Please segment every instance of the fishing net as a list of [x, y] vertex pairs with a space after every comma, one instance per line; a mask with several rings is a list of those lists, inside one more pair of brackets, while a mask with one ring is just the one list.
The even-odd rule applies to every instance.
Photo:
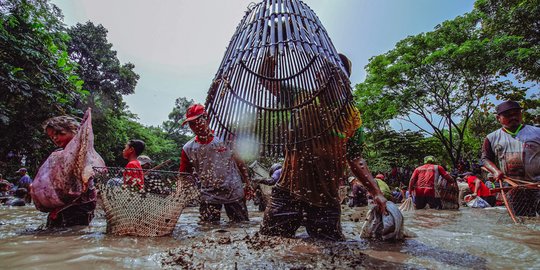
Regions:
[[459, 189], [456, 182], [450, 181], [450, 182], [443, 178], [439, 178], [439, 179], [435, 188], [436, 192], [436, 197], [441, 199], [441, 203], [442, 209], [459, 209]]
[[[106, 167], [94, 167], [95, 177], [95, 183], [107, 222], [107, 233], [118, 235], [147, 236], [162, 236], [171, 234], [175, 227], [182, 210], [193, 200], [198, 197], [198, 191], [193, 181], [184, 174], [168, 171], [140, 170]], [[144, 185], [140, 189], [138, 185], [139, 181], [134, 181], [131, 176], [143, 173]]]
[[[520, 186], [505, 188], [500, 192], [505, 194], [501, 197], [505, 201], [505, 205], [508, 212], [507, 218], [508, 217], [515, 223], [535, 225], [540, 225], [540, 189], [538, 186], [535, 188]], [[508, 218], [502, 220], [508, 220]]]
[[340, 57], [333, 45], [325, 29], [313, 11], [303, 2], [296, 0], [267, 0], [250, 6], [231, 39], [223, 59], [208, 93], [206, 103], [210, 124], [217, 135], [226, 138], [236, 137], [245, 142], [252, 142], [259, 154], [267, 156], [282, 156], [286, 145], [291, 145], [313, 140], [324, 145], [325, 134], [338, 133], [347, 125], [347, 117], [355, 112], [353, 98], [348, 77], [348, 60]]

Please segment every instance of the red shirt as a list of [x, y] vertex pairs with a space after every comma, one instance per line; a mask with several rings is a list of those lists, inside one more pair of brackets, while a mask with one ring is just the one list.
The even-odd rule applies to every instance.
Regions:
[[[444, 169], [442, 166], [431, 164], [425, 164], [415, 169], [411, 178], [411, 187], [416, 186], [415, 192], [417, 196], [424, 196], [435, 197], [435, 178], [436, 174], [442, 177], [447, 177], [448, 173]], [[438, 170], [438, 172], [435, 171]]]
[[124, 182], [127, 185], [132, 186], [136, 186], [140, 189], [139, 190], [143, 188], [144, 184], [144, 174], [140, 163], [138, 160], [129, 161], [125, 168], [126, 169], [123, 174]]
[[[480, 180], [480, 186], [477, 193], [478, 196], [483, 197], [491, 196], [491, 193], [488, 187]], [[479, 179], [476, 176], [472, 175], [471, 175], [466, 178], [470, 190], [474, 193], [475, 189], [475, 183], [476, 179]]]

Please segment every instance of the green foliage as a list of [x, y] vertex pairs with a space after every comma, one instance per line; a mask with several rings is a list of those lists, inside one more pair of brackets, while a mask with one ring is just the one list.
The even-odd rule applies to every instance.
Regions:
[[3, 133], [0, 137], [0, 160], [1, 164], [12, 163], [18, 163], [22, 157], [26, 156], [29, 167], [34, 168], [45, 158], [51, 148], [44, 147], [45, 138], [41, 128], [41, 123], [49, 117], [62, 114], [79, 112], [74, 105], [85, 97], [79, 82], [79, 77], [75, 72], [76, 65], [67, 58], [67, 36], [63, 24], [60, 20], [61, 16], [60, 11], [54, 6], [43, 0], [10, 0], [1, 2], [0, 9], [0, 129]]
[[143, 154], [149, 156], [157, 164], [169, 159], [173, 159], [177, 160], [180, 154], [180, 151], [174, 141], [167, 138], [167, 134], [163, 132], [160, 128], [150, 127], [146, 127], [131, 119], [132, 116], [126, 115], [117, 116], [115, 115], [109, 115], [102, 119], [94, 119], [94, 129], [100, 129], [109, 131], [107, 132], [100, 132], [95, 134], [96, 150], [105, 160], [108, 166], [123, 166], [128, 162], [122, 158], [122, 151], [126, 143], [131, 139], [139, 139], [145, 141], [146, 148]]
[[120, 113], [124, 108], [122, 95], [133, 94], [139, 77], [133, 70], [135, 66], [130, 63], [122, 65], [117, 57], [117, 52], [112, 49], [112, 44], [107, 42], [107, 30], [101, 25], [94, 25], [91, 21], [84, 24], [78, 24], [69, 28], [67, 32], [71, 38], [68, 45], [69, 58], [78, 64], [78, 73], [83, 81], [82, 87], [88, 91], [88, 97], [83, 104], [80, 104], [81, 107], [92, 107], [96, 113], [102, 113], [106, 107], [116, 113]]
[[[364, 82], [356, 86], [355, 96], [364, 115], [368, 127], [374, 126], [370, 122], [386, 124], [389, 119], [396, 117], [414, 124], [422, 131], [438, 139], [444, 148], [447, 155], [454, 164], [460, 159], [463, 151], [463, 140], [468, 120], [478, 108], [483, 97], [502, 91], [509, 91], [517, 88], [508, 82], [500, 80], [496, 75], [497, 65], [489, 60], [493, 51], [499, 48], [497, 44], [483, 37], [477, 23], [479, 19], [477, 14], [471, 13], [445, 22], [437, 26], [434, 31], [408, 37], [397, 43], [394, 49], [384, 54], [372, 58], [366, 67], [367, 76]], [[415, 119], [421, 119], [425, 124], [420, 123]]]
[[423, 158], [427, 155], [434, 155], [440, 160], [448, 160], [439, 142], [430, 138], [425, 138], [421, 132], [407, 130], [399, 132], [392, 130], [379, 130], [368, 133], [364, 147], [363, 156], [367, 159], [370, 169], [374, 172], [385, 172], [389, 171], [394, 167], [406, 167], [413, 168], [422, 163]]
[[499, 72], [504, 75], [511, 73], [515, 74], [523, 81], [540, 81], [540, 0], [477, 0], [475, 4], [475, 8], [478, 12], [481, 19], [483, 34], [487, 37], [500, 44], [500, 54], [495, 56], [491, 59], [499, 64]]

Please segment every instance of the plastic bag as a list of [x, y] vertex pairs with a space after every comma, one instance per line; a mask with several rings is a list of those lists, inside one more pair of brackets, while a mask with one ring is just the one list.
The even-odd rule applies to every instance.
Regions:
[[362, 228], [361, 234], [360, 238], [372, 238], [384, 240], [399, 240], [404, 238], [403, 229], [403, 217], [400, 211], [395, 204], [391, 202], [387, 202], [386, 207], [388, 215], [383, 215], [378, 211], [376, 207], [370, 209], [367, 215], [367, 219]]
[[481, 198], [482, 197], [477, 196], [477, 197], [471, 200], [467, 203], [468, 206], [472, 208], [481, 208], [492, 207], [486, 201]]
[[409, 198], [408, 198], [400, 205], [399, 209], [401, 212], [414, 211], [415, 209], [414, 204], [412, 199], [413, 198], [409, 196]]

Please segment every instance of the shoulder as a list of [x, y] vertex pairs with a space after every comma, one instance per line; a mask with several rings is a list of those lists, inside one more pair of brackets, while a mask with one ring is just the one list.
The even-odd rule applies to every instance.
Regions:
[[487, 140], [491, 140], [496, 136], [502, 132], [502, 129], [500, 128], [488, 134], [486, 137]]
[[128, 163], [126, 166], [126, 168], [142, 168], [139, 161], [138, 160], [134, 160], [129, 162]]
[[533, 133], [540, 134], [540, 127], [538, 127], [530, 125], [524, 125], [523, 129], [529, 130], [528, 131]]
[[195, 138], [193, 138], [186, 143], [184, 145], [182, 149], [185, 150], [192, 148], [195, 143]]

